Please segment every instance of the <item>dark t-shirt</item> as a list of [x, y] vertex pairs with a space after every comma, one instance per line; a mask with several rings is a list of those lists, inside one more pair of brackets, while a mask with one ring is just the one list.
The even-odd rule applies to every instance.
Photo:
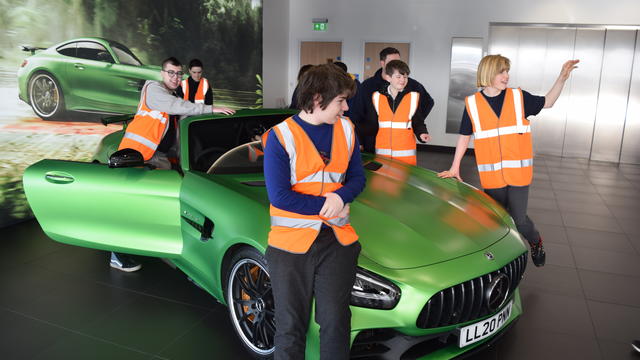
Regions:
[[[524, 106], [525, 118], [532, 115], [536, 115], [541, 111], [544, 106], [545, 101], [545, 97], [533, 95], [526, 91], [522, 90]], [[506, 90], [503, 90], [500, 94], [494, 97], [490, 97], [482, 92], [481, 93], [487, 101], [495, 113], [499, 116], [501, 112], [505, 96]], [[459, 132], [462, 135], [472, 135], [473, 131], [470, 117], [465, 107], [463, 114]]]

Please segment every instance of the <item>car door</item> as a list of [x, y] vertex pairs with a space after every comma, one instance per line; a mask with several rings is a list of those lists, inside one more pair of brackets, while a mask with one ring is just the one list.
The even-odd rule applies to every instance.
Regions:
[[151, 170], [147, 168], [110, 168], [105, 164], [55, 160], [41, 160], [26, 169], [23, 178], [24, 189], [33, 212], [46, 234], [57, 241], [80, 246], [162, 257], [175, 258], [182, 253], [182, 238], [180, 228], [180, 212], [179, 195], [182, 178], [178, 172], [170, 170]]
[[102, 44], [91, 41], [80, 41], [77, 45], [77, 53], [73, 63], [68, 68], [68, 73], [74, 94], [80, 101], [78, 105], [78, 110], [86, 110], [108, 112], [117, 112], [117, 96], [115, 92], [117, 88], [117, 81], [111, 74], [115, 61], [112, 55]]

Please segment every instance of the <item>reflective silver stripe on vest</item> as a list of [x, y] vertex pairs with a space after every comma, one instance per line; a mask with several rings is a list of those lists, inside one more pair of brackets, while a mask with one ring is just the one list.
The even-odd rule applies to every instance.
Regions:
[[402, 129], [410, 129], [411, 127], [411, 121], [402, 122], [390, 121], [381, 121], [383, 122], [379, 122], [379, 128], [383, 128]]
[[380, 93], [376, 91], [377, 92], [374, 92], [372, 96], [372, 100], [376, 113], [379, 114], [379, 103]]
[[304, 178], [298, 181], [300, 183], [320, 182], [327, 183], [341, 183], [344, 178], [345, 174], [341, 173], [331, 172], [325, 172], [319, 171]]
[[346, 118], [344, 117], [340, 117], [345, 138], [347, 142], [349, 158], [350, 160], [353, 150], [353, 146], [355, 142], [354, 137], [353, 128], [350, 121]]
[[283, 138], [284, 144], [285, 149], [289, 155], [290, 165], [290, 181], [291, 185], [297, 184], [296, 171], [296, 161], [297, 157], [294, 139], [293, 135], [286, 121], [284, 121], [275, 126], [280, 130], [280, 132]]
[[480, 123], [479, 115], [476, 102], [476, 96], [475, 94], [467, 97], [468, 105], [469, 109], [471, 112], [469, 115], [474, 125], [474, 135], [475, 137], [475, 132], [481, 132], [482, 130]]
[[129, 132], [125, 132], [124, 138], [128, 138], [141, 144], [155, 151], [158, 145], [149, 140], [139, 135]]
[[319, 231], [322, 224], [322, 220], [315, 220], [292, 218], [276, 216], [271, 216], [271, 226], [279, 226], [291, 228], [311, 228], [315, 229]]
[[376, 148], [375, 153], [379, 155], [383, 155], [395, 157], [397, 157], [416, 156], [416, 150], [400, 150], [380, 149]]
[[419, 93], [415, 92], [411, 92], [409, 93], [410, 97], [410, 104], [409, 119], [411, 119], [414, 115], [417, 109], [418, 102], [419, 98]]
[[136, 115], [144, 116], [148, 116], [160, 121], [163, 124], [165, 124], [167, 120], [168, 119], [164, 117], [161, 112], [156, 110], [148, 111], [142, 110], [138, 110], [137, 114]]
[[485, 172], [496, 171], [500, 170], [504, 168], [518, 168], [529, 167], [533, 165], [533, 159], [526, 159], [522, 160], [504, 160], [500, 162], [492, 164], [484, 164], [478, 165], [478, 172]]
[[329, 223], [329, 224], [342, 227], [348, 224], [349, 224], [349, 216], [343, 218], [337, 217], [326, 221]]
[[496, 137], [500, 135], [519, 134], [530, 133], [531, 131], [530, 126], [509, 126], [505, 127], [501, 127], [496, 129], [487, 130], [472, 133], [476, 139], [481, 139], [493, 137]]

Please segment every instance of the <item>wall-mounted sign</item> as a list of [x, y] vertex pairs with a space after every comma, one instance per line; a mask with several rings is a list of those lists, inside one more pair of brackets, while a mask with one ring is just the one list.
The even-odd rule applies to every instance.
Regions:
[[320, 23], [313, 23], [313, 30], [316, 31], [327, 31], [327, 23], [323, 23], [319, 22]]

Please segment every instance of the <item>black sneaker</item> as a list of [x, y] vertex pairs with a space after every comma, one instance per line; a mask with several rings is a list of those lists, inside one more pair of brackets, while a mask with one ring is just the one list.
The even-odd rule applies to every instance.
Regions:
[[543, 245], [541, 236], [538, 241], [538, 243], [534, 244], [530, 244], [531, 248], [531, 257], [533, 262], [536, 267], [541, 267], [545, 265], [546, 259], [546, 254]]
[[141, 269], [142, 265], [126, 254], [111, 252], [110, 267], [126, 272], [133, 272]]
[[633, 349], [637, 352], [640, 352], [640, 340], [634, 340], [631, 344]]

